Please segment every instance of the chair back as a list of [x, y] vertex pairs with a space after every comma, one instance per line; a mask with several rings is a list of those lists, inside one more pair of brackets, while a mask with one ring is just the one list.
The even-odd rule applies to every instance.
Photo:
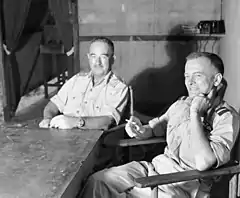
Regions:
[[240, 162], [240, 136], [238, 133], [238, 138], [237, 136], [233, 149], [232, 147], [231, 157], [231, 161], [234, 162]]
[[128, 86], [128, 92], [129, 98], [126, 106], [121, 117], [120, 123], [118, 124], [121, 124], [126, 123], [126, 119], [127, 119], [131, 118], [129, 117], [133, 115], [133, 92], [131, 86]]
[[[225, 197], [232, 198], [236, 198], [240, 197], [240, 187], [239, 182], [240, 182], [239, 178], [240, 178], [238, 173], [236, 174], [231, 174], [219, 177], [221, 178], [219, 181], [214, 183], [211, 193], [211, 197], [214, 198], [227, 198]], [[226, 165], [223, 166], [227, 167], [233, 167], [239, 166], [240, 158], [240, 135], [238, 134], [234, 145], [231, 151], [231, 155], [230, 160]]]
[[[237, 198], [240, 196], [239, 181], [239, 174], [228, 174], [230, 175], [221, 176], [217, 182], [214, 182], [214, 184], [211, 191], [211, 198]], [[237, 138], [231, 153], [231, 158], [228, 164], [223, 166], [229, 167], [227, 166], [231, 167], [240, 166], [238, 165], [240, 158], [240, 136], [237, 137], [239, 138]]]

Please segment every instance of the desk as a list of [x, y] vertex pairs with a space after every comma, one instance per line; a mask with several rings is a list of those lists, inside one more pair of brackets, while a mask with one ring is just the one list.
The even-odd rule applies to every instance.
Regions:
[[98, 149], [98, 140], [103, 132], [99, 130], [68, 130], [46, 129], [8, 128], [3, 128], [0, 133], [0, 189], [0, 198], [56, 198], [60, 197], [65, 198], [70, 198], [75, 197], [82, 185], [84, 179], [92, 170]]

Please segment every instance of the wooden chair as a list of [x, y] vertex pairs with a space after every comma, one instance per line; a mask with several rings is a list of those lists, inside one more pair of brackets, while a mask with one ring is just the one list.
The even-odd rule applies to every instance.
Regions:
[[[240, 158], [239, 138], [238, 138], [233, 150], [231, 161], [227, 164], [223, 166], [216, 169], [204, 171], [199, 171], [195, 170], [180, 172], [175, 173], [165, 174], [154, 176], [139, 178], [135, 179], [135, 186], [142, 188], [150, 187], [152, 190], [152, 197], [157, 198], [157, 186], [172, 183], [191, 180], [196, 179], [200, 179], [219, 176], [228, 175], [232, 175], [232, 176], [229, 182], [229, 198], [239, 198], [240, 196], [239, 176], [240, 168], [239, 162]], [[156, 137], [147, 140], [127, 139], [119, 141], [117, 145], [122, 147], [138, 145], [146, 144], [159, 143], [164, 143], [166, 139]]]
[[[218, 168], [205, 171], [201, 171], [195, 170], [179, 172], [175, 173], [165, 174], [140, 178], [135, 179], [135, 186], [142, 188], [150, 187], [152, 190], [152, 197], [157, 198], [158, 196], [157, 186], [172, 183], [191, 180], [196, 179], [200, 179], [219, 176], [230, 175], [231, 177], [229, 181], [229, 189], [228, 198], [240, 198], [240, 184], [239, 186], [240, 178], [240, 166], [239, 162], [240, 158], [240, 139], [239, 136], [232, 151], [230, 163]], [[143, 145], [157, 143], [161, 143], [166, 144], [166, 139], [159, 137], [155, 137], [150, 139], [145, 140], [129, 139], [123, 139], [118, 141], [112, 142], [106, 142], [107, 146], [129, 147], [139, 145]], [[120, 127], [116, 130], [122, 130]]]

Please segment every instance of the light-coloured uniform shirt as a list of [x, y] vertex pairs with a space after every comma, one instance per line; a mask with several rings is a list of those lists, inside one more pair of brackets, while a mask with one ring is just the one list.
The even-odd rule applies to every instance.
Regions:
[[[195, 133], [190, 129], [190, 111], [191, 100], [188, 96], [175, 102], [168, 110], [165, 115], [167, 119], [166, 122], [161, 122], [161, 118], [156, 118], [148, 122], [151, 128], [156, 136], [163, 134], [157, 134], [160, 131], [158, 127], [167, 129], [167, 146], [165, 149], [164, 154], [156, 156], [152, 161], [152, 163], [156, 171], [161, 174], [196, 169], [195, 159], [194, 158], [196, 153], [192, 152], [192, 145], [194, 143], [191, 139], [191, 133]], [[203, 126], [210, 143], [212, 149], [217, 159], [216, 167], [220, 166], [228, 162], [230, 158], [230, 153], [238, 134], [239, 128], [239, 116], [235, 110], [225, 102], [223, 101], [215, 110], [208, 120], [203, 121]], [[184, 194], [188, 197], [207, 197], [211, 186], [212, 182], [208, 180], [201, 181], [197, 180], [160, 186], [158, 187], [166, 192], [168, 191], [174, 194]]]
[[119, 123], [120, 119], [128, 100], [128, 89], [127, 85], [120, 80], [114, 73], [110, 71], [104, 78], [102, 81], [97, 84], [93, 85], [93, 80], [91, 72], [87, 74], [77, 74], [70, 79], [64, 84], [56, 95], [51, 98], [51, 101], [58, 107], [59, 111], [65, 115], [76, 117], [95, 116], [112, 116], [115, 120], [117, 125]]

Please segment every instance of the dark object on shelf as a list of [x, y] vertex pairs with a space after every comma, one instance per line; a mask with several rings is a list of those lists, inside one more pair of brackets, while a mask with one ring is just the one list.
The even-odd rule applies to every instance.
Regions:
[[224, 20], [210, 20], [208, 21], [200, 21], [197, 26], [199, 29], [201, 34], [218, 34], [225, 33], [225, 27]]

